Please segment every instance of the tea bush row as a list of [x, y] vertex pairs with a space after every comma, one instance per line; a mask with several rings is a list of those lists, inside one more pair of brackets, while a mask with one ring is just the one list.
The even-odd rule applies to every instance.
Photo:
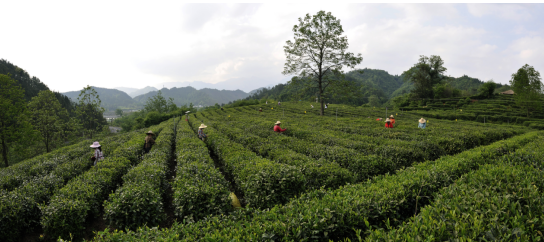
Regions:
[[90, 153], [89, 143], [87, 140], [79, 143], [61, 148], [53, 151], [18, 163], [0, 170], [0, 189], [10, 191], [21, 185], [25, 181], [32, 178], [34, 176], [45, 175], [55, 168], [56, 166], [73, 159], [77, 157], [80, 157], [87, 153]]
[[[82, 175], [78, 176], [71, 180], [63, 188], [59, 190], [53, 195], [49, 204], [44, 204], [40, 209], [42, 212], [41, 225], [46, 235], [51, 238], [57, 238], [60, 236], [66, 238], [72, 235], [78, 238], [83, 235], [85, 224], [90, 218], [95, 217], [100, 213], [103, 202], [111, 191], [121, 182], [121, 178], [133, 164], [137, 164], [143, 149], [143, 145], [145, 134], [143, 131], [135, 133], [126, 141], [122, 141], [122, 144], [114, 151], [112, 156], [107, 157]], [[149, 128], [155, 133], [159, 134], [163, 127], [161, 125]]]
[[211, 158], [207, 146], [198, 137], [186, 121], [180, 121], [176, 137], [176, 153], [177, 160], [176, 177], [173, 183], [174, 198], [173, 203], [175, 210], [175, 214], [179, 221], [195, 221], [210, 215], [226, 214], [232, 210], [231, 201], [229, 197], [229, 184], [217, 168], [215, 168], [214, 162]]
[[152, 149], [149, 153], [144, 155], [142, 161], [136, 166], [132, 168], [122, 177], [123, 185], [114, 192], [109, 195], [109, 199], [104, 204], [104, 220], [111, 226], [122, 229], [128, 228], [134, 229], [145, 224], [149, 226], [156, 226], [165, 219], [166, 215], [164, 209], [164, 197], [168, 186], [167, 175], [169, 162], [171, 158], [173, 142], [175, 138], [174, 129], [175, 121], [171, 119], [160, 124], [163, 128]]
[[[255, 134], [267, 139], [270, 143], [283, 144], [284, 147], [300, 153], [305, 154], [317, 159], [322, 158], [328, 161], [332, 161], [336, 162], [356, 175], [358, 181], [366, 180], [376, 175], [394, 171], [402, 167], [406, 167], [411, 165], [415, 162], [434, 159], [449, 153], [457, 153], [472, 147], [513, 136], [514, 134], [505, 130], [474, 132], [461, 140], [450, 138], [439, 138], [440, 140], [429, 139], [430, 141], [426, 144], [418, 143], [398, 145], [390, 145], [377, 148], [376, 151], [379, 155], [366, 155], [355, 150], [346, 148], [339, 146], [335, 146], [311, 143], [306, 140], [300, 140], [296, 138], [283, 135], [279, 135], [267, 127], [267, 121], [250, 120], [247, 123], [243, 121], [238, 121], [236, 126], [245, 127], [245, 131], [238, 134], [241, 136], [248, 134]], [[220, 118], [215, 123], [221, 123]], [[227, 122], [225, 126], [230, 126]]]
[[[251, 207], [264, 208], [271, 207], [276, 204], [285, 203], [291, 198], [303, 191], [305, 179], [299, 168], [284, 164], [277, 163], [261, 157], [252, 152], [241, 145], [230, 140], [212, 127], [206, 129], [207, 138], [206, 143], [220, 159], [224, 166], [224, 170], [231, 175], [237, 187], [242, 194], [243, 200]], [[194, 130], [198, 129], [200, 124], [194, 115], [190, 115], [189, 121]]]
[[[422, 209], [419, 214], [397, 228], [392, 228], [391, 231], [375, 230], [367, 237], [365, 241], [419, 241], [431, 239], [435, 241], [458, 240], [476, 240], [489, 241], [493, 240], [518, 241], [537, 241], [542, 240], [544, 209], [541, 192], [544, 187], [544, 181], [541, 170], [526, 165], [518, 159], [513, 165], [510, 159], [502, 159], [506, 162], [495, 165], [484, 165], [477, 170], [461, 178], [452, 185], [441, 190], [431, 204]], [[542, 160], [543, 156], [541, 143], [539, 151], [538, 160], [532, 160], [539, 163], [537, 167], [542, 168], [544, 164]]]
[[262, 138], [253, 134], [250, 130], [246, 130], [236, 127], [248, 127], [248, 125], [236, 126], [225, 124], [222, 122], [211, 122], [205, 118], [198, 118], [227, 136], [235, 142], [243, 145], [259, 155], [281, 163], [295, 166], [301, 169], [306, 179], [305, 186], [305, 190], [319, 189], [320, 187], [335, 188], [342, 185], [355, 182], [355, 175], [335, 162], [328, 161], [322, 158], [317, 160], [287, 148], [283, 143], [279, 134], [272, 134], [266, 138]]
[[416, 201], [418, 205], [417, 210], [433, 201], [434, 194], [443, 187], [450, 185], [463, 175], [485, 164], [494, 164], [498, 158], [523, 146], [543, 134], [533, 132], [485, 146], [480, 147], [452, 156], [446, 156], [434, 161], [428, 161], [400, 171], [393, 175], [386, 175], [378, 178], [372, 183], [365, 183], [345, 186], [335, 190], [316, 190], [294, 199], [284, 205], [279, 205], [264, 211], [255, 210], [242, 212], [228, 216], [215, 216], [205, 221], [189, 224], [178, 224], [169, 229], [162, 230], [145, 228], [127, 232], [101, 233], [94, 240], [99, 241], [134, 241], [141, 239], [160, 241], [171, 239], [177, 239], [189, 241], [198, 240], [231, 241], [259, 241], [263, 240], [290, 241], [303, 241], [347, 238], [356, 238], [355, 230], [359, 230], [364, 234], [368, 229], [385, 228], [389, 221], [389, 226], [397, 226], [416, 212]]
[[[0, 196], [0, 240], [5, 241], [12, 241], [19, 236], [21, 232], [33, 229], [40, 225], [41, 213], [38, 205], [44, 203], [48, 203], [51, 196], [73, 178], [88, 170], [92, 166], [93, 162], [89, 160], [92, 149], [88, 147], [88, 142], [82, 144], [85, 152], [79, 150], [81, 148], [74, 148], [74, 153], [83, 153], [80, 157], [76, 157], [70, 160], [64, 160], [67, 156], [64, 157], [62, 162], [58, 162], [58, 159], [52, 157], [49, 161], [36, 164], [35, 167], [43, 167], [43, 164], [50, 163], [48, 172], [43, 172], [43, 174], [35, 174], [30, 178], [26, 178], [22, 185], [10, 192], [6, 192]], [[112, 150], [121, 144], [122, 139], [127, 137], [131, 134], [127, 134], [105, 139], [100, 144]], [[111, 152], [106, 153], [111, 155]]]

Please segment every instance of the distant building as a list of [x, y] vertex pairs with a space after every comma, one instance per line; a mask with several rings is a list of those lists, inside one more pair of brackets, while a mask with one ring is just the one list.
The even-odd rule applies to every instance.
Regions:
[[514, 94], [514, 91], [512, 90], [509, 90], [502, 92], [499, 94], [512, 95]]

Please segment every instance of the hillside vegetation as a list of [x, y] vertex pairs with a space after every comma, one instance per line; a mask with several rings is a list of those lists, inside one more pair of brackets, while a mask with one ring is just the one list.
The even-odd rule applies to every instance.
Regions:
[[[160, 90], [162, 94], [166, 99], [173, 98], [175, 104], [179, 106], [192, 104], [195, 105], [210, 106], [216, 104], [227, 103], [235, 100], [242, 99], [248, 96], [248, 94], [240, 90], [233, 91], [229, 90], [219, 90], [206, 88], [198, 90], [192, 87], [187, 87], [177, 88], [175, 87], [170, 89], [164, 88]], [[144, 105], [148, 99], [156, 95], [158, 91], [154, 91], [146, 94], [135, 97], [134, 100], [135, 104]]]
[[[397, 105], [391, 101], [395, 98], [408, 94], [413, 90], [414, 86], [410, 81], [405, 81], [402, 75], [392, 75], [383, 70], [365, 68], [365, 69], [346, 72], [345, 77], [353, 86], [354, 94], [347, 96], [336, 93], [324, 97], [327, 103], [341, 103], [353, 105], [361, 105], [366, 104], [371, 107]], [[279, 84], [273, 87], [260, 89], [245, 99], [248, 100], [255, 100], [268, 99], [286, 101], [296, 101], [300, 100], [309, 101], [315, 101], [316, 95], [316, 90], [312, 89], [304, 89], [298, 85]], [[457, 89], [460, 96], [470, 96], [478, 94], [479, 88], [485, 83], [481, 80], [464, 75], [458, 78], [452, 77], [446, 78], [444, 84], [450, 88]], [[509, 89], [508, 85], [497, 84], [497, 91], [504, 91]], [[359, 71], [363, 71], [362, 75]]]
[[[524, 225], [516, 228], [518, 238], [528, 241], [535, 239], [542, 226], [538, 223], [525, 224], [543, 216], [544, 207], [538, 202], [522, 203], [520, 199], [537, 200], [544, 183], [539, 175], [544, 155], [541, 147], [544, 135], [523, 126], [428, 118], [427, 129], [416, 128], [420, 113], [415, 111], [387, 110], [397, 118], [394, 129], [384, 129], [384, 121], [376, 121], [375, 117], [385, 117], [385, 109], [354, 107], [331, 103], [323, 117], [306, 102], [286, 102], [281, 105], [265, 104], [212, 110], [189, 115], [188, 120], [171, 119], [158, 125], [102, 140], [107, 159], [92, 168], [87, 158], [92, 152], [77, 145], [0, 170], [0, 183], [5, 195], [1, 196], [0, 239], [10, 241], [32, 230], [44, 230], [44, 239], [63, 238], [84, 238], [99, 241], [163, 241], [172, 239], [190, 241], [206, 239], [228, 241], [259, 241], [265, 238], [278, 241], [366, 239], [375, 241], [387, 238], [427, 236], [470, 239], [487, 238], [484, 232], [498, 225], [506, 228], [493, 234], [494, 238], [510, 238], [509, 225], [513, 223]], [[151, 130], [158, 135], [150, 153], [141, 156], [144, 130]], [[445, 212], [447, 207], [455, 207], [460, 214], [467, 213], [482, 220], [476, 227], [473, 220]], [[442, 227], [441, 221], [426, 219], [431, 216], [448, 216], [458, 226]], [[499, 218], [482, 216], [481, 206], [493, 207]], [[208, 137], [203, 143], [195, 134], [202, 122], [208, 126], [204, 131]], [[276, 119], [288, 130], [281, 134], [271, 131]], [[236, 209], [231, 204], [233, 192], [245, 209]], [[93, 224], [102, 219], [110, 229], [104, 231]], [[507, 210], [517, 216], [501, 216], [499, 212]], [[476, 193], [468, 197], [461, 195], [470, 191]], [[497, 184], [493, 190], [485, 184]], [[35, 212], [40, 205], [44, 213]]]
[[[93, 86], [92, 88], [96, 91], [98, 95], [102, 102], [102, 106], [109, 110], [114, 110], [120, 107], [131, 107], [136, 108], [133, 100], [129, 95], [122, 91], [115, 89], [102, 88]], [[69, 97], [72, 101], [77, 102], [77, 99], [81, 91], [73, 91], [69, 92], [65, 92], [64, 94]]]

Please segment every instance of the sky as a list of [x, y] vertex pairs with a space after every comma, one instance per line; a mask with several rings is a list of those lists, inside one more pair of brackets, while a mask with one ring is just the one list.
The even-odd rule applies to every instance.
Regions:
[[0, 57], [24, 69], [32, 76], [36, 76], [52, 90], [63, 92], [80, 90], [87, 85], [109, 88], [120, 87], [142, 88], [146, 86], [162, 87], [187, 86], [193, 81], [207, 83], [212, 88], [249, 91], [259, 88], [287, 82], [292, 76], [281, 75], [285, 61], [284, 45], [286, 41], [294, 39], [292, 29], [301, 17], [323, 10], [340, 19], [349, 44], [349, 52], [362, 54], [363, 61], [356, 69], [368, 68], [384, 70], [394, 75], [400, 75], [416, 63], [421, 55], [439, 55], [443, 60], [449, 76], [458, 77], [465, 75], [485, 81], [490, 80], [507, 85], [514, 72], [527, 63], [544, 74], [544, 4], [381, 4], [359, 3], [270, 3], [248, 4], [223, 3], [205, 4], [187, 4], [176, 1], [12, 1], [0, 2]]

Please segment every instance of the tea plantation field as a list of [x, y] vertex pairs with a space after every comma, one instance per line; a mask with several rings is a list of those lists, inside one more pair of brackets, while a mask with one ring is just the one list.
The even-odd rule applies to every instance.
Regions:
[[[316, 103], [296, 102], [289, 103], [248, 106], [190, 114], [188, 120], [172, 119], [147, 129], [119, 135], [101, 141], [107, 159], [95, 166], [89, 161], [92, 151], [86, 143], [70, 146], [0, 170], [0, 241], [52, 241], [56, 240], [131, 241], [418, 241], [472, 240], [541, 241], [544, 230], [544, 175], [542, 171], [544, 132], [520, 125], [480, 123], [474, 121], [438, 119], [427, 117], [428, 123], [424, 130], [417, 127], [420, 111], [386, 110], [397, 118], [394, 129], [384, 128], [385, 109], [359, 108], [331, 104], [324, 115], [319, 117]], [[145, 131], [150, 129], [157, 134], [156, 143], [148, 154], [141, 156]], [[195, 132], [202, 123], [207, 124], [205, 141], [199, 140]], [[278, 119], [287, 130], [281, 134], [273, 132], [273, 125]], [[235, 194], [243, 208], [233, 208], [231, 194]]]

